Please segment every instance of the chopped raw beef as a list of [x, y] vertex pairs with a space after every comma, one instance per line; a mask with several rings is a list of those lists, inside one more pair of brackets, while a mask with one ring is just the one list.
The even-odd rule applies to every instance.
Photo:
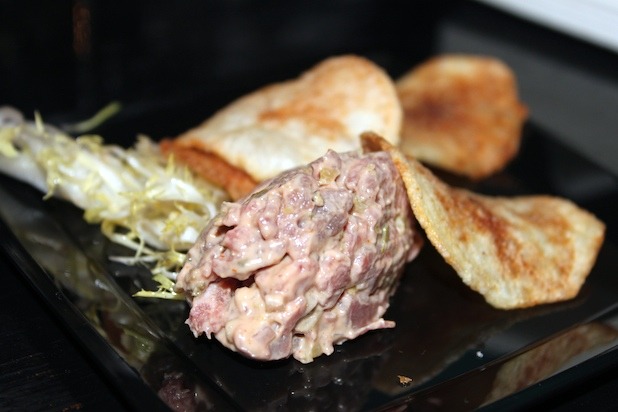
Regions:
[[261, 185], [249, 196], [235, 203], [224, 203], [221, 213], [211, 221], [189, 253], [187, 260], [177, 279], [177, 289], [186, 293], [192, 307], [187, 322], [194, 334], [213, 336], [225, 346], [248, 357], [261, 360], [273, 360], [292, 356], [305, 364], [321, 354], [332, 354], [334, 345], [356, 337], [370, 330], [391, 327], [395, 324], [382, 318], [398, 283], [404, 264], [416, 257], [421, 244], [403, 183], [388, 154], [381, 152], [366, 154], [347, 153], [341, 154], [329, 151], [326, 155], [306, 166], [285, 173]]

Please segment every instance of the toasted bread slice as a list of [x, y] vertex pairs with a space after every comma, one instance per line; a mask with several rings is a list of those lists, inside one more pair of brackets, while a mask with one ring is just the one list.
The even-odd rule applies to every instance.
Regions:
[[521, 308], [569, 299], [576, 296], [592, 268], [604, 239], [605, 225], [593, 215], [566, 199], [548, 196], [492, 197], [449, 186], [440, 180], [417, 160], [405, 157], [403, 153], [375, 134], [364, 134], [362, 138], [365, 150], [385, 150], [389, 152], [402, 176], [414, 214], [432, 244], [468, 286], [480, 293], [494, 307], [505, 309]]
[[527, 116], [527, 108], [519, 101], [515, 77], [512, 71], [502, 62], [494, 58], [468, 55], [443, 55], [429, 59], [401, 77], [395, 84], [404, 113], [400, 147], [404, 154], [413, 156], [422, 162], [475, 179], [483, 178], [500, 170], [515, 156], [519, 149], [523, 125]]
[[[260, 182], [291, 168], [306, 164], [320, 157], [330, 149], [341, 152], [361, 149], [357, 135], [365, 131], [373, 131], [382, 135], [395, 145], [399, 141], [402, 113], [392, 80], [381, 68], [364, 58], [352, 55], [328, 58], [296, 79], [264, 87], [231, 103], [200, 125], [179, 136], [170, 145], [167, 150], [182, 154], [178, 156], [180, 161], [185, 161], [193, 156], [184, 152], [185, 149], [211, 154], [236, 169], [243, 171], [253, 182]], [[207, 166], [212, 158], [203, 161]], [[195, 158], [189, 164], [195, 166]]]

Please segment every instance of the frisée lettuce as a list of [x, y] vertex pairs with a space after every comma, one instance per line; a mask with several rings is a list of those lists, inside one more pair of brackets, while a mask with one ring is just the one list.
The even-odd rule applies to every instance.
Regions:
[[226, 198], [225, 192], [191, 175], [189, 171], [174, 164], [173, 158], [164, 158], [157, 144], [145, 136], [139, 136], [134, 146], [126, 149], [115, 145], [106, 145], [100, 136], [84, 135], [74, 138], [61, 130], [43, 122], [38, 113], [33, 121], [26, 121], [19, 112], [9, 108], [0, 108], [0, 172], [21, 180], [44, 192], [46, 198], [53, 196], [67, 200], [83, 210], [86, 222], [100, 225], [102, 231], [110, 240], [134, 250], [133, 256], [116, 256], [111, 259], [130, 265], [143, 263], [149, 266], [160, 286], [157, 292], [145, 292], [140, 295], [174, 298], [173, 285], [176, 272], [184, 262], [186, 250], [191, 247], [206, 224], [218, 211], [219, 206]]

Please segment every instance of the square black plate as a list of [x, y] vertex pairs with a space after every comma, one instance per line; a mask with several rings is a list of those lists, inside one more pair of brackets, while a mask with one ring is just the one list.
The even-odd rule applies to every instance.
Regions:
[[[136, 299], [130, 296], [142, 287], [151, 287], [148, 271], [110, 262], [107, 256], [124, 252], [104, 238], [97, 227], [85, 223], [79, 210], [61, 200], [43, 200], [40, 192], [10, 178], [0, 176], [0, 232], [2, 248], [73, 334], [131, 403], [138, 408], [151, 410], [181, 407], [185, 410], [334, 410], [467, 410], [482, 407], [524, 407], [558, 395], [618, 365], [618, 258], [616, 220], [611, 209], [618, 198], [617, 179], [564, 146], [530, 123], [526, 128], [520, 155], [505, 171], [476, 185], [443, 174], [448, 181], [482, 193], [505, 195], [545, 193], [567, 197], [596, 214], [608, 224], [607, 237], [596, 264], [580, 294], [571, 301], [522, 310], [502, 311], [488, 306], [479, 295], [466, 288], [428, 242], [417, 259], [409, 265], [385, 318], [397, 321], [397, 328], [372, 332], [337, 347], [335, 352], [304, 366], [293, 359], [268, 363], [255, 362], [241, 357], [204, 338], [195, 339], [184, 324], [189, 307], [183, 302]], [[111, 129], [136, 134], [135, 123], [120, 121]]]

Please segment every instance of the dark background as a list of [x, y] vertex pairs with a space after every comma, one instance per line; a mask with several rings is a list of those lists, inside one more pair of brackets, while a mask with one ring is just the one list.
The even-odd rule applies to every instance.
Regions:
[[13, 105], [30, 114], [35, 109], [48, 116], [63, 115], [86, 116], [114, 99], [128, 105], [144, 102], [153, 105], [208, 96], [226, 86], [235, 90], [252, 88], [260, 84], [294, 76], [324, 58], [335, 54], [356, 53], [369, 57], [395, 76], [432, 53], [435, 25], [458, 1], [383, 1], [361, 0], [294, 2], [279, 0], [251, 1], [118, 1], [112, 2], [88, 0], [26, 1], [1, 0], [0, 8], [0, 102]]

